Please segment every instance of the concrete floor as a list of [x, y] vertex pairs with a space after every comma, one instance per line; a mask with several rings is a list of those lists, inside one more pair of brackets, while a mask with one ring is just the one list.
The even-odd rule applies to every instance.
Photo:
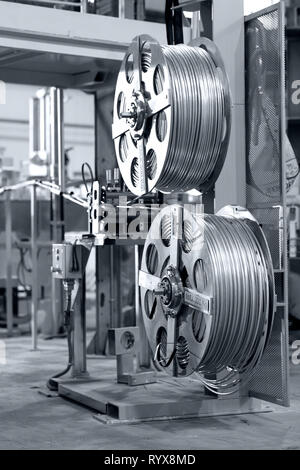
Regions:
[[[276, 407], [276, 411], [270, 413], [164, 422], [157, 422], [129, 425], [111, 425], [103, 424], [94, 419], [94, 412], [59, 397], [51, 398], [41, 395], [38, 391], [44, 384], [47, 378], [64, 367], [66, 359], [66, 345], [64, 340], [39, 341], [39, 351], [30, 351], [30, 337], [17, 337], [5, 340], [7, 361], [6, 365], [0, 365], [0, 449], [157, 449], [300, 449], [300, 366], [291, 368], [291, 409]], [[94, 358], [90, 360], [93, 370], [100, 370], [101, 360]]]

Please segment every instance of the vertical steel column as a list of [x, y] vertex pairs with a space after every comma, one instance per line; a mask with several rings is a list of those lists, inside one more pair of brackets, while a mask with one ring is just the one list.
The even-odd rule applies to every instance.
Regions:
[[12, 336], [13, 332], [13, 299], [12, 276], [12, 227], [11, 204], [11, 192], [7, 190], [6, 194], [5, 207], [5, 216], [6, 238], [6, 310], [7, 332], [8, 336]]
[[[100, 91], [95, 93], [95, 171], [96, 179], [105, 181], [106, 177], [106, 169], [112, 170], [117, 167], [114, 145], [111, 135], [111, 113], [114, 97], [115, 85], [117, 78], [117, 72], [113, 72], [106, 80], [106, 85], [112, 87], [109, 93], [102, 95]], [[108, 330], [111, 326], [110, 322], [111, 310], [110, 294], [111, 290], [110, 283], [111, 279], [110, 266], [111, 259], [110, 252], [110, 246], [106, 246], [96, 247], [96, 319], [95, 354], [105, 354], [107, 340]]]
[[[50, 125], [51, 145], [50, 160], [51, 164], [50, 169], [50, 176], [52, 181], [60, 186], [61, 191], [65, 191], [65, 172], [64, 149], [63, 124], [64, 123], [63, 106], [63, 90], [53, 87], [50, 90]], [[61, 196], [51, 196], [52, 208], [52, 230], [51, 237], [54, 243], [59, 243], [63, 241], [64, 237], [64, 227], [63, 200]], [[62, 284], [55, 279], [52, 279], [52, 301], [53, 327], [54, 333], [58, 333], [63, 307], [63, 301]]]
[[76, 285], [75, 298], [73, 308], [73, 359], [72, 376], [77, 378], [88, 376], [86, 354], [86, 320], [85, 297], [85, 271], [88, 260], [90, 254], [90, 250], [83, 246], [77, 246], [77, 250], [78, 258], [80, 255], [80, 263], [82, 275], [82, 278], [76, 281], [77, 287]]
[[85, 276], [84, 278], [77, 281], [78, 285], [78, 289], [76, 297], [74, 304], [74, 315], [73, 319], [74, 323], [73, 340], [73, 358], [72, 377], [78, 377], [87, 375], [86, 352], [86, 327], [85, 304]]
[[120, 246], [112, 245], [114, 246], [110, 246], [110, 328], [120, 328], [122, 325], [122, 316], [121, 307], [122, 309], [121, 300], [121, 272], [120, 268], [122, 251]]
[[60, 186], [62, 192], [65, 190], [65, 173], [64, 150], [63, 125], [64, 125], [63, 100], [63, 89], [53, 87], [50, 89], [51, 111], [51, 116], [50, 120], [51, 132], [51, 179]]
[[140, 301], [139, 278], [138, 280], [141, 258], [141, 248], [139, 245], [135, 245], [134, 250], [135, 248], [135, 300], [136, 322], [136, 326], [139, 327], [139, 331], [140, 343], [139, 341], [140, 349], [139, 353], [137, 356], [138, 366], [142, 367], [149, 368], [151, 364], [150, 349], [144, 325], [141, 308]]
[[[135, 19], [135, 0], [119, 0], [119, 18], [128, 19]], [[140, 0], [137, 1], [140, 2]]]
[[229, 81], [232, 98], [232, 120], [231, 135], [228, 152], [222, 172], [216, 184], [216, 211], [228, 204], [246, 206], [246, 156], [245, 123], [245, 63], [244, 2], [240, 0], [213, 0], [213, 39], [219, 49], [224, 62]]
[[96, 324], [95, 347], [95, 354], [104, 355], [105, 353], [107, 340], [108, 330], [110, 327], [111, 308], [110, 295], [110, 246], [104, 246], [102, 247], [96, 247]]
[[83, 13], [87, 13], [87, 6], [88, 0], [81, 0], [80, 3], [80, 12]]
[[37, 250], [37, 210], [36, 185], [34, 185], [30, 188], [31, 190], [31, 202], [30, 206], [31, 228], [31, 246], [32, 268], [31, 300], [31, 325], [32, 345], [32, 349], [35, 350], [37, 349], [37, 332], [38, 328], [37, 323], [38, 301], [38, 273]]
[[282, 97], [280, 104], [281, 108], [280, 135], [281, 158], [282, 172], [281, 176], [282, 194], [282, 210], [283, 216], [282, 220], [283, 236], [282, 265], [284, 271], [283, 278], [283, 300], [284, 304], [281, 333], [284, 351], [282, 351], [284, 363], [282, 374], [286, 388], [286, 405], [289, 405], [290, 395], [289, 364], [289, 312], [288, 277], [289, 271], [288, 248], [288, 230], [287, 217], [288, 213], [287, 206], [287, 193], [286, 189], [287, 185], [286, 165], [286, 144], [287, 120], [287, 112], [285, 96], [286, 96], [286, 72], [285, 67], [286, 45], [285, 31], [286, 23], [286, 8], [284, 0], [280, 0], [279, 17], [280, 43], [280, 56], [282, 59], [280, 74], [281, 97]]

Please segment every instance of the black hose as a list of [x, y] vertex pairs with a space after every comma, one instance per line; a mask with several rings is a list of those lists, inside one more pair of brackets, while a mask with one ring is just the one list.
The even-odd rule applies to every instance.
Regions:
[[58, 384], [54, 379], [60, 378], [61, 377], [67, 374], [70, 370], [73, 364], [73, 360], [72, 341], [72, 331], [70, 327], [69, 327], [67, 332], [68, 350], [68, 363], [66, 368], [61, 372], [56, 374], [49, 379], [47, 383], [47, 386], [50, 391], [58, 391]]
[[53, 376], [48, 380], [47, 385], [48, 389], [52, 391], [58, 391], [58, 384], [55, 379], [59, 378], [67, 374], [70, 370], [73, 364], [73, 358], [72, 337], [72, 333], [71, 310], [71, 291], [68, 291], [66, 299], [66, 309], [64, 312], [64, 324], [67, 332], [68, 354], [68, 363], [66, 368], [62, 372], [58, 373]]
[[[82, 179], [84, 185], [86, 189], [87, 195], [88, 195], [92, 194], [94, 179], [93, 172], [91, 166], [86, 162], [85, 161], [82, 165], [81, 169]], [[87, 168], [90, 174], [90, 179], [91, 185], [89, 189], [88, 187], [88, 181], [85, 176], [85, 168]]]

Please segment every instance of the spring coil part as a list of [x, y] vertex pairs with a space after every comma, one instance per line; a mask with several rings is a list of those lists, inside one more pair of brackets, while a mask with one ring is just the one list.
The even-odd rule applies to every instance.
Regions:
[[180, 337], [177, 342], [176, 345], [176, 358], [181, 368], [185, 370], [188, 365], [190, 356], [189, 350], [188, 343], [186, 339], [182, 337]]

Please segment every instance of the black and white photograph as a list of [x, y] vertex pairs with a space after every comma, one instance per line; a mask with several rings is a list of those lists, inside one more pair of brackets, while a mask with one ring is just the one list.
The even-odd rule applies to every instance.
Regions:
[[98, 464], [134, 468], [151, 465], [202, 466], [204, 451], [300, 451], [300, 0], [0, 0], [0, 451], [97, 451]]

